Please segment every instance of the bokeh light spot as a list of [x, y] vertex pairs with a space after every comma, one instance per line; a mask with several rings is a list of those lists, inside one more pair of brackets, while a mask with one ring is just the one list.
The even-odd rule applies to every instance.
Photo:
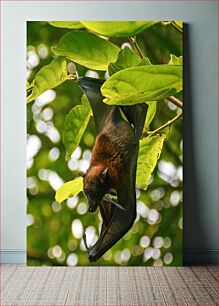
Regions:
[[72, 197], [67, 199], [67, 206], [72, 209], [76, 207], [78, 203], [79, 200], [78, 196], [74, 196]]
[[83, 215], [87, 212], [87, 206], [84, 202], [80, 202], [77, 208], [77, 210], [78, 214]]
[[51, 89], [46, 91], [38, 97], [35, 101], [35, 103], [38, 107], [42, 107], [53, 101], [56, 97], [56, 92], [53, 90]]
[[78, 262], [78, 258], [77, 254], [74, 253], [70, 254], [67, 258], [67, 265], [70, 266], [76, 266]]
[[140, 240], [140, 246], [144, 248], [147, 248], [150, 244], [150, 238], [147, 236], [142, 236]]
[[59, 202], [54, 201], [52, 204], [52, 210], [55, 212], [59, 212], [62, 208], [61, 204], [57, 203]]
[[155, 261], [156, 259], [157, 261], [158, 257], [159, 259], [161, 254], [160, 249], [158, 249], [154, 248], [153, 250], [152, 257]]
[[70, 74], [75, 74], [77, 69], [77, 68], [74, 62], [69, 62], [67, 66], [67, 69]]
[[55, 161], [59, 158], [60, 154], [60, 152], [58, 148], [57, 147], [53, 147], [49, 152], [49, 158], [51, 161]]
[[148, 214], [147, 221], [149, 224], [154, 224], [158, 222], [159, 222], [160, 218], [160, 215], [158, 211], [154, 209], [151, 209]]
[[164, 237], [164, 248], [167, 248], [171, 247], [172, 242], [170, 237]]
[[84, 75], [87, 77], [95, 78], [98, 79], [99, 78], [99, 74], [95, 71], [91, 70], [87, 70], [86, 74]]
[[33, 225], [34, 221], [34, 216], [31, 214], [27, 214], [26, 219], [26, 225], [29, 226]]
[[162, 248], [164, 244], [164, 239], [162, 237], [158, 236], [154, 238], [153, 243], [154, 248]]
[[72, 233], [75, 238], [80, 239], [82, 236], [83, 232], [83, 228], [82, 223], [79, 219], [75, 219], [72, 223]]
[[169, 264], [173, 261], [173, 257], [172, 253], [168, 252], [170, 253], [166, 253], [163, 258], [165, 264]]
[[170, 202], [173, 207], [174, 205], [174, 207], [178, 205], [180, 200], [180, 195], [179, 191], [175, 190], [171, 193], [170, 200]]

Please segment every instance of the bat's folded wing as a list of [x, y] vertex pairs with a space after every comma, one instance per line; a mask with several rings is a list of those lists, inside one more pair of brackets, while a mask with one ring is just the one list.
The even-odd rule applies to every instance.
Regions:
[[100, 206], [100, 211], [103, 221], [100, 235], [97, 241], [94, 246], [88, 249], [88, 253], [90, 262], [93, 262], [97, 260], [105, 253], [119, 240], [125, 235], [132, 226], [136, 217], [136, 207], [135, 190], [130, 186], [125, 185], [121, 189], [118, 193], [118, 200], [119, 204], [125, 208], [124, 210], [119, 208], [112, 204], [102, 202]]

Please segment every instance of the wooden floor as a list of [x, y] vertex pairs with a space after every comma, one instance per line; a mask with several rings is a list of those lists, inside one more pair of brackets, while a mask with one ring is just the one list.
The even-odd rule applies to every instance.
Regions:
[[99, 305], [103, 306], [114, 305], [135, 306], [146, 305], [217, 305], [218, 294], [217, 266], [193, 267], [184, 267], [180, 268], [170, 267], [166, 268], [158, 267], [119, 267], [76, 267], [72, 268], [68, 267], [26, 267], [23, 265], [3, 265], [1, 268], [1, 301], [0, 305], [40, 305], [44, 306], [51, 305]]

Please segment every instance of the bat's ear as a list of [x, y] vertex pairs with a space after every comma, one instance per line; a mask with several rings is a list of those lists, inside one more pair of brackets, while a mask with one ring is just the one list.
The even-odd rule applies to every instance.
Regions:
[[105, 168], [101, 174], [101, 182], [103, 183], [105, 180], [108, 172], [108, 168], [109, 167]]

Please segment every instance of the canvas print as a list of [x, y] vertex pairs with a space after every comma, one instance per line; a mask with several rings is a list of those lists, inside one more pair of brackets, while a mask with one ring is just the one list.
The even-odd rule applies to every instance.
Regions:
[[181, 21], [28, 21], [27, 26], [27, 79], [26, 83], [27, 113], [27, 265], [35, 266], [180, 266], [182, 262], [182, 241], [183, 219], [182, 207], [183, 167], [183, 77], [183, 25]]

